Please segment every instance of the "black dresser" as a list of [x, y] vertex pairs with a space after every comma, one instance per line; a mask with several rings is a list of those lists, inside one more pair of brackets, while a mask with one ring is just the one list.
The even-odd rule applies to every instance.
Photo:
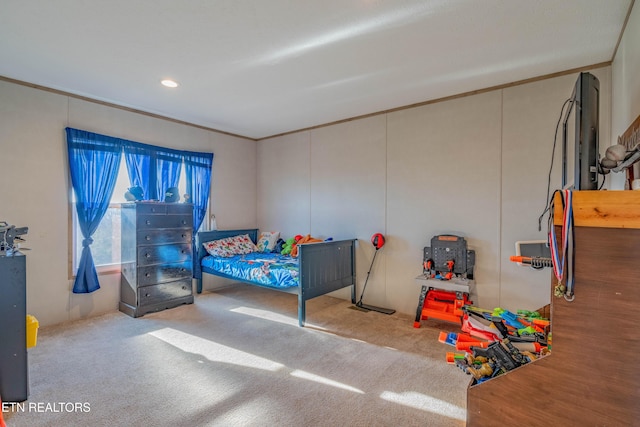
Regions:
[[138, 317], [150, 312], [159, 311], [185, 304], [193, 303], [192, 278], [192, 243], [193, 205], [185, 203], [133, 202], [123, 204], [121, 215], [121, 256], [122, 262], [120, 311], [134, 317]]
[[18, 252], [11, 255], [0, 255], [0, 396], [3, 402], [19, 402], [27, 400], [29, 393], [28, 366], [26, 340], [26, 257]]

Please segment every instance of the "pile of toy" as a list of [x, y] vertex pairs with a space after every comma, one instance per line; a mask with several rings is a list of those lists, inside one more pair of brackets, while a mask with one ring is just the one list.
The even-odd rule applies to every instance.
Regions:
[[549, 335], [549, 320], [542, 318], [540, 313], [522, 310], [518, 310], [517, 314], [498, 308], [490, 311], [471, 306], [463, 306], [462, 333], [454, 333], [440, 332], [439, 341], [445, 344], [454, 346], [458, 352], [447, 352], [447, 362], [457, 366], [466, 373], [473, 376], [475, 382], [479, 383], [487, 380], [544, 356], [550, 352]]

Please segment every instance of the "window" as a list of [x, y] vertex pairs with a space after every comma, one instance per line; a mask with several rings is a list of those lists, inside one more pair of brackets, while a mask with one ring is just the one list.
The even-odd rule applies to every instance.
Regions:
[[[103, 272], [118, 269], [121, 260], [120, 255], [120, 205], [112, 203], [103, 218], [98, 228], [92, 237], [94, 242], [91, 246], [92, 255], [96, 266], [99, 272]], [[74, 258], [73, 266], [75, 275], [80, 259], [82, 244], [82, 236], [78, 225], [77, 216], [74, 209], [74, 232], [75, 236], [74, 247]]]
[[[213, 154], [183, 151], [134, 142], [68, 127], [66, 128], [70, 176], [75, 195], [79, 196], [76, 209], [71, 209], [74, 214], [79, 212], [78, 219], [73, 221], [71, 241], [72, 251], [71, 271], [76, 272], [72, 292], [77, 293], [92, 293], [100, 287], [90, 245], [95, 244], [95, 233], [105, 214], [111, 209], [118, 209], [116, 202], [125, 195], [128, 180], [124, 176], [131, 177], [132, 184], [144, 188], [144, 199], [162, 200], [167, 188], [178, 185], [178, 190], [189, 194], [194, 207], [194, 224], [199, 228], [207, 212]], [[105, 223], [104, 228], [98, 236], [98, 260], [112, 266], [116, 265], [117, 249], [120, 240], [117, 235], [117, 214], [108, 214], [109, 222]], [[80, 246], [76, 242], [76, 234], [83, 234], [82, 246], [87, 245], [87, 250], [79, 251]], [[123, 152], [126, 156], [126, 169], [121, 169]], [[78, 252], [81, 260], [76, 261]]]
[[[92, 237], [91, 251], [98, 273], [118, 272], [120, 268], [121, 258], [120, 222], [121, 204], [127, 201], [124, 196], [130, 184], [126, 168], [126, 163], [123, 158], [121, 162], [115, 189], [111, 199], [109, 207], [96, 231]], [[79, 227], [76, 210], [74, 205], [72, 211], [73, 224], [72, 231], [73, 235], [72, 262], [72, 276], [76, 275], [82, 251], [82, 234]], [[181, 169], [178, 187], [182, 196], [186, 193], [186, 178], [184, 165]]]

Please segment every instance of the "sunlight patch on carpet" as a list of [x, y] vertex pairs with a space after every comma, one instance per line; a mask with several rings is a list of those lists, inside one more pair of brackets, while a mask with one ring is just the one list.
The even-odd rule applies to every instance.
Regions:
[[360, 394], [364, 394], [363, 391], [349, 385], [342, 383], [314, 374], [305, 371], [299, 370], [295, 370], [290, 373], [294, 377], [312, 381], [323, 384], [342, 389]]
[[224, 414], [217, 412], [211, 415], [206, 425], [225, 426], [237, 426], [274, 425], [264, 419], [265, 415], [287, 410], [279, 408], [278, 403], [269, 397], [263, 396], [256, 397], [251, 396], [225, 410]]
[[[297, 327], [298, 327], [298, 322], [297, 318], [290, 317], [270, 311], [241, 306], [230, 310], [230, 311], [255, 317], [283, 324], [291, 325]], [[306, 325], [315, 329], [324, 330], [326, 329], [312, 324], [306, 323]]]
[[170, 328], [165, 328], [148, 333], [153, 336], [183, 351], [199, 355], [210, 361], [225, 363], [251, 368], [272, 371], [277, 371], [285, 367], [284, 365], [262, 357], [226, 346], [194, 335], [189, 334]]
[[454, 419], [466, 421], [466, 410], [460, 407], [447, 402], [421, 393], [409, 391], [401, 393], [397, 393], [389, 391], [385, 391], [379, 396], [384, 400], [400, 404], [406, 406], [438, 414]]

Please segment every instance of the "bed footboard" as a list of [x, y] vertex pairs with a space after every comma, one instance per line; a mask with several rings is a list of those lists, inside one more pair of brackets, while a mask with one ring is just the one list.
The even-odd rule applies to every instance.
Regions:
[[[299, 266], [299, 285], [297, 289], [293, 288], [282, 289], [270, 288], [276, 290], [298, 294], [298, 324], [303, 327], [306, 319], [306, 301], [313, 298], [344, 288], [351, 286], [351, 300], [355, 305], [356, 299], [356, 260], [355, 253], [356, 239], [303, 244], [298, 246]], [[246, 229], [242, 230], [222, 230], [199, 232], [196, 238], [197, 260], [194, 264], [194, 278], [196, 279], [197, 293], [202, 293], [202, 277], [203, 273], [201, 262], [202, 258], [208, 255], [202, 244], [206, 242], [243, 234], [248, 234], [255, 244], [257, 237], [258, 229]]]
[[356, 260], [355, 253], [356, 239], [333, 241], [319, 243], [303, 244], [298, 247], [300, 267], [300, 287], [298, 295], [298, 318], [300, 326], [304, 326], [306, 300], [334, 291], [351, 286], [351, 300], [355, 305], [356, 299]]

